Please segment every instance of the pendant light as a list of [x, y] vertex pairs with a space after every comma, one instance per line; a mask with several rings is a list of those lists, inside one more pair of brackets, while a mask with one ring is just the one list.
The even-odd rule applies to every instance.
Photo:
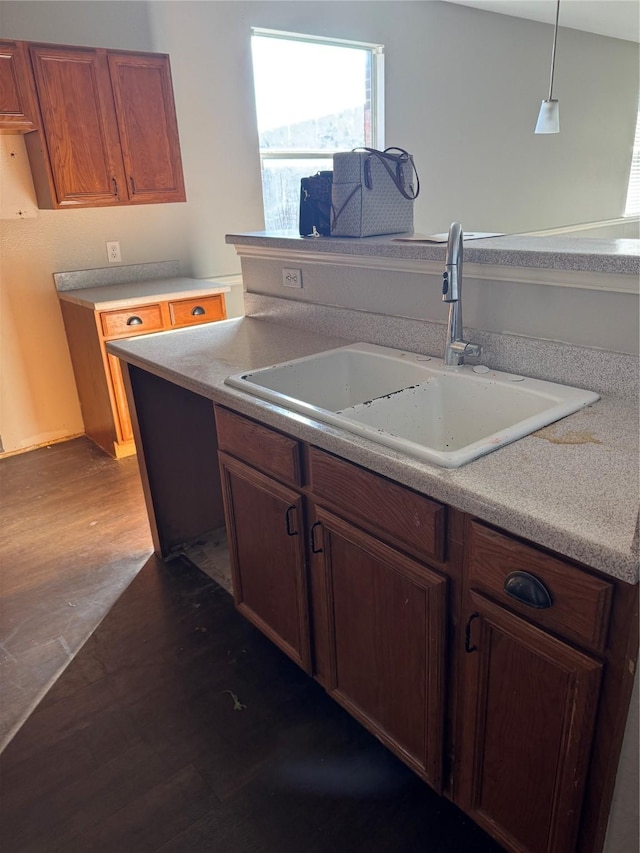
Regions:
[[560, 129], [559, 124], [559, 104], [558, 100], [552, 97], [554, 77], [556, 46], [557, 40], [560, 0], [557, 0], [556, 18], [555, 23], [552, 53], [549, 94], [548, 99], [543, 100], [541, 106], [535, 130], [535, 134], [539, 134], [558, 133]]

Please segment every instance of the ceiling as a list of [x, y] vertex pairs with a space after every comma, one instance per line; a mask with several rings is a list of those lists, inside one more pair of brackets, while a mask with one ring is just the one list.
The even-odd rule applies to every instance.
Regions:
[[[559, 25], [571, 28], [636, 42], [640, 42], [640, 0], [560, 0]], [[445, 1], [493, 12], [554, 24], [556, 12], [556, 0], [445, 0]]]

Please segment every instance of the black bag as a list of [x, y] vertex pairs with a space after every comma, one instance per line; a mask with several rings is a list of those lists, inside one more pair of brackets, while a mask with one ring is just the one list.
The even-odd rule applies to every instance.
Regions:
[[319, 171], [315, 175], [301, 179], [300, 207], [299, 220], [299, 230], [300, 236], [314, 236], [318, 235], [329, 236], [331, 232], [331, 204], [333, 171]]

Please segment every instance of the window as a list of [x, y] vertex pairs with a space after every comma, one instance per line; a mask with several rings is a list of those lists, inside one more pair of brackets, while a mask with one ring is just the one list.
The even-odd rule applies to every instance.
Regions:
[[252, 29], [253, 70], [261, 162], [265, 228], [269, 230], [297, 230], [301, 178], [322, 170], [332, 170], [332, 153], [362, 146], [381, 147], [383, 46], [264, 30]]
[[639, 107], [630, 173], [626, 203], [624, 216], [635, 216], [640, 215], [640, 103]]

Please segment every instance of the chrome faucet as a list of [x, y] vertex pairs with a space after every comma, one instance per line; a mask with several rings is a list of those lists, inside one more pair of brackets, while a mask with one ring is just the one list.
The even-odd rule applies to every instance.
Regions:
[[462, 307], [463, 230], [459, 222], [453, 222], [449, 230], [446, 257], [446, 268], [443, 274], [442, 301], [450, 303], [444, 359], [444, 364], [448, 366], [458, 366], [463, 364], [466, 356], [479, 356], [481, 352], [481, 347], [463, 339]]

